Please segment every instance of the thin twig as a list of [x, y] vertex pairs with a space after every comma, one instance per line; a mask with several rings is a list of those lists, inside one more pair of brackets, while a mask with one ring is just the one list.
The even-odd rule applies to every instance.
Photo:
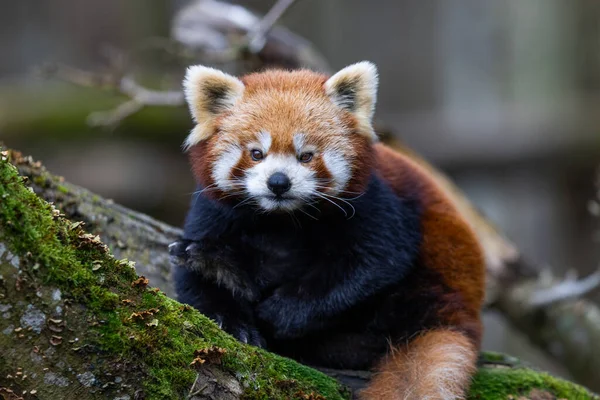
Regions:
[[567, 277], [564, 281], [558, 283], [551, 287], [537, 290], [533, 293], [529, 299], [528, 305], [534, 308], [545, 307], [551, 304], [571, 299], [578, 298], [592, 291], [600, 286], [600, 270], [598, 270], [583, 279], [579, 280], [574, 276]]
[[192, 397], [192, 394], [195, 387], [197, 383], [199, 378], [199, 374], [198, 373], [188, 393], [187, 399], [188, 397], [188, 399]]
[[111, 73], [112, 74], [106, 74], [94, 73], [65, 65], [61, 64], [45, 64], [36, 72], [45, 77], [51, 77], [60, 79], [60, 80], [84, 87], [103, 88], [114, 88], [117, 84], [120, 78]]
[[120, 104], [116, 107], [110, 110], [104, 111], [98, 111], [90, 113], [86, 119], [87, 124], [92, 127], [107, 126], [117, 126], [121, 121], [143, 109], [145, 105], [134, 99], [131, 99]]
[[112, 126], [116, 125], [126, 118], [138, 112], [147, 106], [159, 106], [178, 107], [185, 104], [183, 92], [174, 90], [164, 91], [149, 89], [139, 84], [130, 76], [120, 77], [110, 74], [93, 73], [64, 65], [58, 64], [44, 67], [42, 73], [53, 76], [67, 82], [81, 86], [115, 90], [130, 98], [112, 110], [92, 112], [87, 119], [87, 123], [92, 126]]
[[159, 91], [146, 88], [140, 85], [132, 78], [125, 76], [120, 82], [119, 88], [122, 93], [127, 95], [145, 106], [151, 105], [170, 106], [180, 106], [185, 104], [183, 92], [174, 90], [168, 91]]
[[190, 399], [199, 394], [203, 392], [208, 386], [208, 384], [206, 384], [200, 388], [192, 393], [189, 394], [188, 399]]
[[262, 19], [255, 28], [248, 33], [248, 48], [251, 53], [255, 54], [261, 51], [266, 43], [266, 36], [276, 23], [296, 0], [278, 0]]

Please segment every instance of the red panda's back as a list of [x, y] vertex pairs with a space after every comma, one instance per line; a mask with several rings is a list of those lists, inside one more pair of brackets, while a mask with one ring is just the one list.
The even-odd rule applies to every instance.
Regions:
[[461, 292], [472, 315], [478, 315], [482, 305], [484, 296], [485, 264], [482, 250], [476, 235], [449, 198], [428, 171], [409, 157], [382, 144], [375, 144], [376, 169], [381, 178], [388, 183], [396, 194], [403, 197], [408, 196], [417, 199], [423, 209], [422, 226], [423, 231], [422, 260], [424, 265], [437, 271], [444, 277], [445, 283]]

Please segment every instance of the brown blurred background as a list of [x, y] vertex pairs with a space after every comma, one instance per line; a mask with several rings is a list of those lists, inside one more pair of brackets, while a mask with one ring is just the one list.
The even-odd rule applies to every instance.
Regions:
[[[600, 246], [592, 240], [597, 224], [587, 211], [588, 201], [595, 196], [593, 184], [595, 169], [600, 162], [600, 2], [595, 0], [301, 0], [279, 22], [312, 42], [335, 69], [366, 58], [379, 66], [381, 81], [377, 118], [406, 143], [449, 174], [481, 210], [518, 244], [526, 257], [560, 275], [573, 268], [584, 276], [599, 266]], [[121, 51], [133, 60], [127, 65], [141, 81], [155, 88], [177, 88], [186, 64], [147, 44], [170, 35], [172, 17], [187, 1], [100, 0], [0, 1], [0, 141], [42, 161], [52, 171], [107, 198], [180, 226], [194, 185], [180, 146], [191, 124], [184, 108], [148, 108], [113, 127], [90, 127], [86, 119], [90, 113], [110, 109], [124, 98], [110, 90], [86, 89], [54, 79], [43, 79], [34, 71], [45, 62], [58, 62], [99, 72]], [[496, 315], [487, 315], [485, 348], [509, 352], [555, 372], [567, 374], [532, 348]], [[251, 0], [236, 2], [261, 14], [270, 8], [273, 1]]]

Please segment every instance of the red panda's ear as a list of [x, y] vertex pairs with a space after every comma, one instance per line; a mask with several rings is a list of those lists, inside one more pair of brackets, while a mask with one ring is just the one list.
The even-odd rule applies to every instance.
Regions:
[[377, 67], [372, 63], [367, 61], [363, 61], [346, 67], [335, 74], [327, 80], [324, 86], [326, 93], [336, 105], [352, 113], [356, 117], [359, 124], [358, 128], [360, 133], [374, 140], [376, 139], [376, 135], [372, 127], [372, 119], [375, 107], [377, 93], [378, 79]]
[[187, 102], [192, 116], [197, 124], [185, 141], [184, 146], [187, 148], [199, 142], [208, 138], [212, 133], [214, 128], [213, 124], [216, 117], [229, 109], [242, 97], [245, 88], [243, 83], [235, 77], [213, 68], [197, 65], [188, 68], [186, 74], [183, 84], [185, 96]]

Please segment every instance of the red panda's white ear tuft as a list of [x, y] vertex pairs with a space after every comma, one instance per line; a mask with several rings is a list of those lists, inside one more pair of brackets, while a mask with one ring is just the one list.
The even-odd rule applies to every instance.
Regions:
[[357, 118], [360, 133], [374, 140], [377, 138], [372, 126], [372, 118], [374, 113], [377, 93], [378, 81], [378, 74], [376, 66], [372, 63], [367, 61], [363, 61], [351, 65], [339, 71], [326, 81], [325, 86], [326, 93], [336, 105], [352, 113]]
[[184, 147], [188, 148], [199, 142], [208, 138], [212, 133], [214, 128], [213, 124], [216, 117], [229, 109], [242, 97], [245, 88], [243, 83], [235, 77], [213, 68], [198, 65], [189, 67], [187, 70], [183, 85], [186, 100], [188, 104], [192, 116], [197, 124], [185, 141]]

